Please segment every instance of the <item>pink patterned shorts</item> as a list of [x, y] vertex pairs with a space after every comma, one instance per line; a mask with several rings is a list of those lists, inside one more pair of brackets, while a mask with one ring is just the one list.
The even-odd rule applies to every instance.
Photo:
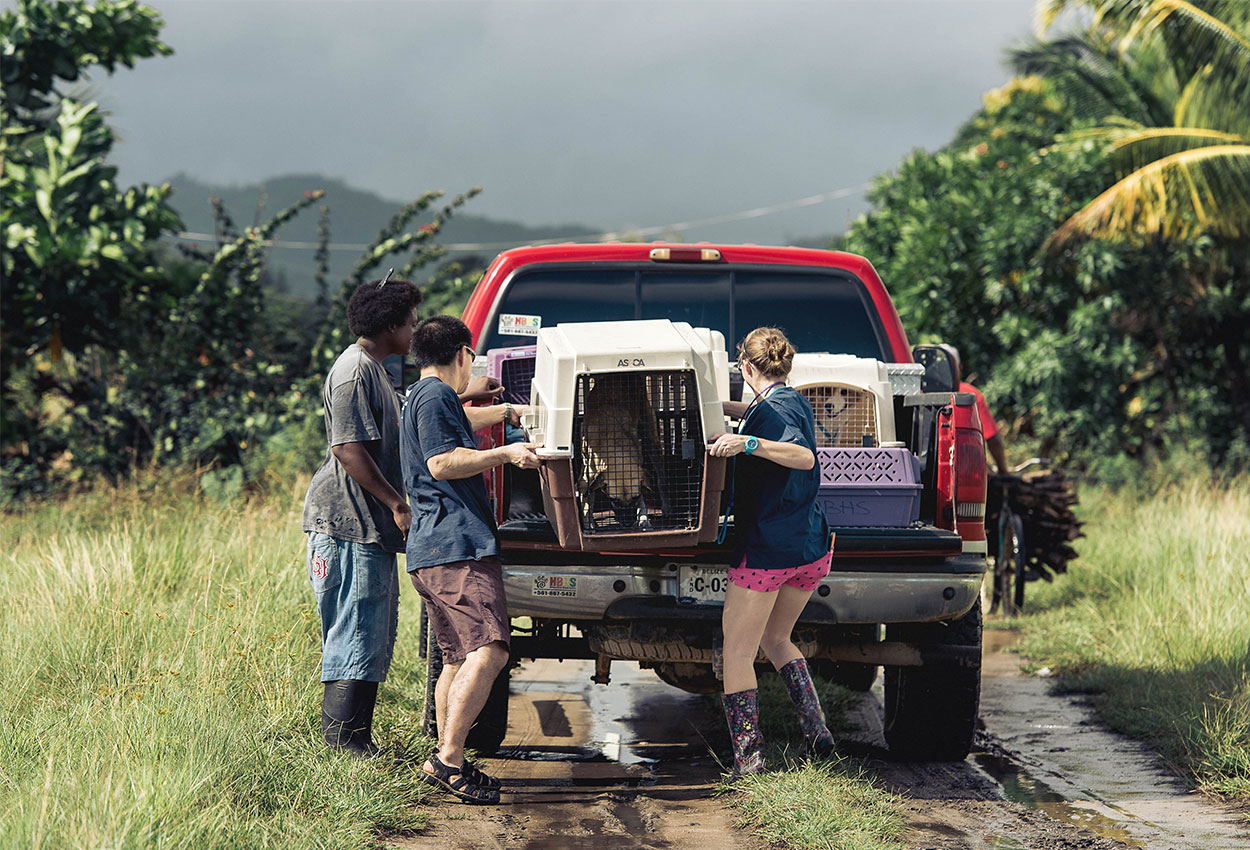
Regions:
[[788, 569], [752, 569], [746, 566], [745, 560], [729, 570], [728, 577], [731, 583], [745, 589], [768, 593], [776, 592], [784, 585], [789, 585], [805, 591], [813, 591], [830, 571], [833, 552], [832, 547], [829, 552], [811, 563]]

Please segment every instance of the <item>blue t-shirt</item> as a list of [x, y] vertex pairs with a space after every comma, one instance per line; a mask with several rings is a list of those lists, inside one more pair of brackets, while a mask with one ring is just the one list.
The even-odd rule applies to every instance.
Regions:
[[[819, 463], [809, 470], [790, 469], [763, 458], [741, 454], [735, 457], [734, 484], [734, 512], [737, 542], [732, 562], [739, 563], [744, 555], [749, 569], [787, 569], [810, 563], [828, 553], [829, 528], [816, 499], [820, 484]], [[738, 433], [774, 441], [800, 444], [815, 452], [814, 417], [809, 403], [798, 391], [782, 385], [751, 407], [739, 425]]]
[[412, 525], [407, 539], [406, 562], [408, 571], [464, 560], [476, 560], [497, 555], [496, 524], [482, 474], [451, 480], [436, 480], [429, 474], [429, 459], [459, 447], [477, 450], [476, 438], [456, 392], [436, 377], [426, 377], [410, 386], [403, 406], [400, 439], [400, 451], [404, 485], [412, 511]]

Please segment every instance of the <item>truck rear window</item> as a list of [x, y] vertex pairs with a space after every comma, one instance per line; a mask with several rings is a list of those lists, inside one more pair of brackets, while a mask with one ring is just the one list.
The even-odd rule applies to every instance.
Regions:
[[861, 283], [851, 275], [834, 270], [789, 269], [732, 269], [698, 270], [556, 267], [549, 266], [519, 271], [505, 287], [502, 298], [479, 338], [478, 350], [533, 344], [533, 336], [499, 332], [500, 314], [540, 317], [542, 327], [571, 322], [666, 318], [723, 332], [732, 357], [737, 345], [753, 328], [768, 325], [780, 327], [799, 351], [843, 353], [889, 361], [884, 332]]

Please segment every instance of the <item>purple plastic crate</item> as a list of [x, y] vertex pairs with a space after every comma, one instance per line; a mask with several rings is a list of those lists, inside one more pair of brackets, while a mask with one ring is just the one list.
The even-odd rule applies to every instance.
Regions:
[[917, 457], [906, 447], [890, 448], [857, 448], [817, 448], [817, 457], [821, 470], [821, 486], [848, 484], [917, 484], [919, 480], [919, 467]]
[[520, 346], [506, 348], [492, 349], [487, 352], [487, 375], [499, 380], [506, 390], [500, 395], [500, 400], [516, 404], [530, 404], [531, 382], [535, 372], [536, 346]]
[[818, 448], [817, 455], [821, 470], [821, 484], [817, 500], [831, 526], [903, 527], [918, 519], [922, 486], [919, 482], [919, 464], [913, 453], [905, 448]]

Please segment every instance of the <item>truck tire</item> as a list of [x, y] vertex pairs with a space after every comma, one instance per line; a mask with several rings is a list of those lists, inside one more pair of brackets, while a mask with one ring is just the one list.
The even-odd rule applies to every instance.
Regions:
[[[508, 721], [508, 705], [511, 663], [496, 678], [486, 703], [467, 735], [466, 746], [485, 754], [491, 754], [498, 750], [506, 734]], [[423, 709], [422, 730], [437, 741], [438, 736], [435, 697], [435, 686], [443, 667], [442, 654], [426, 617], [421, 619], [419, 643], [424, 646], [427, 665], [427, 673]]]
[[911, 624], [887, 627], [887, 640], [899, 640], [937, 649], [944, 647], [977, 647], [975, 663], [966, 659], [936, 657], [919, 667], [891, 666], [885, 667], [885, 737], [893, 758], [909, 761], [963, 761], [971, 749], [979, 708], [980, 672], [980, 650], [982, 634], [982, 614], [980, 605], [974, 605], [963, 617], [949, 623]]
[[877, 676], [878, 666], [859, 662], [833, 661], [825, 659], [818, 659], [809, 663], [815, 675], [855, 692], [866, 692], [870, 690]]
[[443, 668], [441, 651], [430, 627], [423, 608], [422, 616], [420, 621], [419, 644], [422, 648], [420, 655], [426, 658], [427, 668], [423, 707], [422, 730], [433, 739], [438, 739], [435, 699], [435, 686]]

